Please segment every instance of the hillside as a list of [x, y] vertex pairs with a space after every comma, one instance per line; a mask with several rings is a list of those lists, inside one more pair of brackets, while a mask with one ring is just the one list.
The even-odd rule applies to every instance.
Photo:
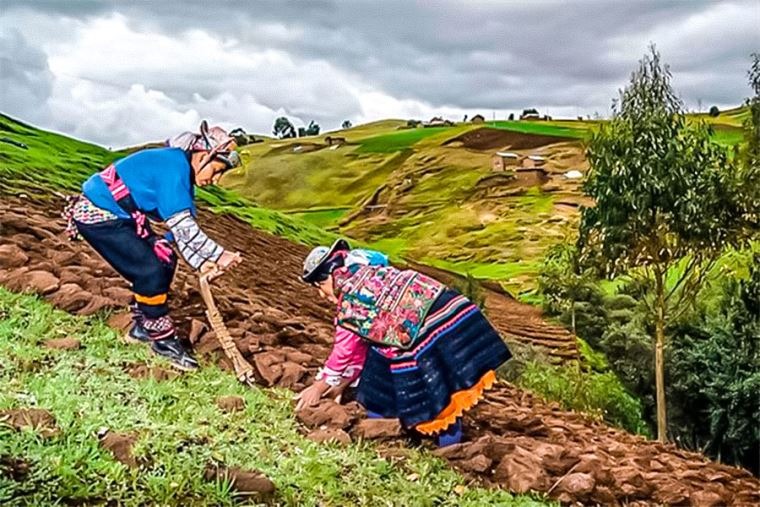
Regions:
[[[513, 293], [529, 291], [534, 286], [538, 263], [548, 246], [574, 236], [580, 205], [587, 204], [580, 192], [581, 179], [569, 179], [564, 174], [571, 170], [587, 172], [583, 142], [601, 122], [573, 120], [559, 121], [502, 121], [458, 124], [450, 127], [408, 128], [402, 120], [385, 120], [315, 137], [268, 141], [244, 147], [246, 167], [227, 176], [222, 184], [266, 207], [271, 207], [369, 243], [392, 254], [451, 270], [501, 282]], [[491, 158], [496, 151], [514, 152], [521, 158], [536, 154], [545, 158], [546, 179], [538, 184], [528, 174], [517, 174], [513, 168], [498, 173], [491, 170]], [[743, 141], [741, 124], [747, 113], [745, 107], [724, 112], [715, 119], [706, 115], [691, 116], [692, 121], [707, 121], [713, 128], [716, 142], [728, 146]], [[345, 137], [345, 144], [329, 145], [326, 138]]]
[[[248, 261], [230, 276], [220, 279], [214, 292], [238, 347], [255, 365], [258, 386], [248, 392], [210, 366], [198, 374], [176, 378], [132, 348], [113, 344], [116, 338], [98, 322], [66, 318], [35, 300], [0, 291], [0, 312], [10, 325], [0, 326], [0, 413], [0, 466], [0, 490], [28, 499], [59, 498], [93, 502], [117, 495], [131, 504], [147, 498], [152, 501], [230, 504], [237, 494], [218, 474], [242, 475], [261, 487], [260, 469], [274, 482], [276, 502], [293, 505], [314, 504], [338, 505], [372, 503], [390, 495], [401, 504], [472, 505], [528, 505], [531, 499], [465, 486], [394, 427], [368, 425], [355, 403], [340, 405], [325, 401], [331, 419], [319, 419], [307, 411], [294, 421], [285, 389], [299, 390], [310, 383], [332, 340], [329, 311], [295, 275], [308, 248], [252, 229], [237, 218], [204, 212], [202, 217], [212, 234], [248, 254]], [[645, 440], [576, 413], [564, 411], [502, 381], [467, 418], [467, 443], [434, 452], [475, 485], [502, 487], [517, 493], [535, 491], [561, 501], [618, 505], [632, 502], [703, 505], [745, 505], [759, 501], [760, 482], [744, 470], [706, 461], [701, 455]], [[63, 224], [57, 213], [61, 203], [24, 199], [0, 195], [0, 247], [5, 253], [0, 283], [11, 290], [32, 290], [67, 311], [86, 315], [122, 306], [130, 294], [118, 279], [84, 244], [62, 239]], [[228, 371], [229, 367], [213, 334], [204, 329], [202, 304], [193, 278], [183, 267], [174, 285], [172, 305], [206, 365], [216, 362]], [[82, 346], [67, 351], [42, 349], [45, 340], [64, 337], [78, 339]], [[29, 430], [18, 432], [12, 428], [26, 426], [33, 412], [42, 439]], [[344, 444], [318, 445], [304, 440], [304, 435], [318, 442], [331, 436]], [[503, 316], [516, 322], [524, 317], [504, 307]], [[96, 433], [106, 426], [114, 436], [97, 441]], [[124, 326], [124, 319], [118, 315], [109, 321], [114, 327]], [[219, 396], [241, 396], [232, 407]], [[372, 437], [385, 441], [380, 445], [365, 443]]]
[[[36, 128], [0, 113], [0, 191], [13, 195], [23, 194], [45, 200], [54, 195], [79, 191], [84, 180], [117, 158], [125, 156], [130, 150], [112, 152], [99, 146]], [[214, 212], [231, 214], [260, 229], [306, 244], [315, 244], [332, 241], [335, 236], [302, 220], [268, 209], [260, 208], [253, 203], [219, 187], [197, 189], [196, 196]]]

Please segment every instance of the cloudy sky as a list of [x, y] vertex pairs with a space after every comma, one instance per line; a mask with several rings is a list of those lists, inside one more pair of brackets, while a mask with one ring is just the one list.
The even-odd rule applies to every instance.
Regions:
[[275, 117], [286, 114], [297, 126], [315, 120], [325, 129], [335, 129], [347, 118], [355, 124], [382, 118], [426, 118], [438, 113], [455, 120], [476, 113], [498, 118], [530, 106], [557, 117], [610, 113], [610, 104], [652, 41], [672, 68], [674, 85], [689, 109], [737, 106], [749, 93], [746, 77], [751, 52], [760, 50], [760, 0], [714, 1], [487, 1], [319, 1], [227, 2], [159, 0], [135, 2], [2, 0], [0, 19], [0, 111], [31, 123], [104, 145], [118, 147], [164, 138], [196, 126], [203, 117], [231, 128], [241, 126], [250, 132], [269, 133]]

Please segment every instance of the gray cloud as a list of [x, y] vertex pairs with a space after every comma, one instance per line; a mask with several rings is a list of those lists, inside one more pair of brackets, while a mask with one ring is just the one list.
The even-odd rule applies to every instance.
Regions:
[[3, 111], [9, 114], [22, 116], [31, 121], [48, 121], [47, 101], [52, 91], [53, 74], [49, 70], [45, 53], [33, 46], [29, 42], [19, 30], [15, 29], [0, 32], [0, 95]]
[[[343, 119], [369, 119], [385, 110], [373, 97], [382, 93], [389, 115], [445, 109], [458, 112], [497, 111], [501, 114], [531, 106], [573, 114], [605, 113], [650, 43], [655, 42], [674, 73], [674, 85], [689, 106], [717, 104], [722, 107], [738, 104], [749, 92], [745, 77], [749, 52], [760, 50], [760, 3], [756, 0], [728, 2], [691, 1], [585, 2], [412, 2], [398, 0], [378, 2], [311, 1], [307, 2], [35, 2], [32, 8], [25, 2], [10, 2], [4, 16], [35, 30], [34, 47], [50, 58], [51, 68], [62, 87], [66, 72], [89, 79], [88, 89], [112, 83], [128, 91], [133, 84], [163, 94], [160, 107], [188, 117], [217, 115], [220, 121], [241, 122], [253, 129], [267, 130], [276, 114], [289, 114], [305, 122], [313, 118], [327, 127], [337, 127]], [[99, 36], [94, 28], [110, 19], [110, 31], [126, 25], [124, 37], [147, 53], [154, 39], [156, 53], [128, 64], [97, 57], [95, 68], [62, 56], [61, 44], [69, 44], [73, 54]], [[172, 41], [179, 41], [200, 53], [198, 62], [187, 62]], [[52, 26], [43, 19], [64, 23], [68, 30], [50, 34], [33, 27]], [[128, 60], [131, 56], [122, 50], [113, 59]], [[68, 86], [86, 86], [73, 80]]]

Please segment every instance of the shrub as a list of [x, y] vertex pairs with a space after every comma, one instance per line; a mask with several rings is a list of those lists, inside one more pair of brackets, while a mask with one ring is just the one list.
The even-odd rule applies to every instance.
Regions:
[[529, 361], [525, 365], [522, 373], [516, 383], [524, 388], [529, 389], [545, 399], [558, 402], [564, 408], [583, 412], [602, 419], [611, 424], [622, 428], [633, 433], [650, 436], [650, 431], [642, 417], [641, 403], [624, 389], [618, 378], [612, 372], [600, 373], [586, 373], [577, 365], [553, 366], [536, 361]]
[[712, 106], [709, 110], [709, 115], [712, 117], [718, 117], [720, 113], [720, 111], [718, 107], [716, 106]]

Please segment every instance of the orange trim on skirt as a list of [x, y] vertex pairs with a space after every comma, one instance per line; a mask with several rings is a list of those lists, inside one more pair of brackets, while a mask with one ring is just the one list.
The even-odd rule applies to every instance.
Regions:
[[167, 294], [161, 294], [154, 296], [143, 296], [135, 293], [135, 300], [139, 303], [150, 305], [160, 305], [166, 303], [167, 299]]
[[494, 370], [488, 370], [473, 387], [463, 390], [454, 393], [448, 406], [438, 414], [434, 420], [416, 425], [415, 429], [421, 433], [428, 435], [434, 434], [446, 429], [446, 428], [455, 423], [457, 418], [462, 416], [463, 413], [476, 405], [483, 396], [484, 391], [491, 388], [497, 379]]

